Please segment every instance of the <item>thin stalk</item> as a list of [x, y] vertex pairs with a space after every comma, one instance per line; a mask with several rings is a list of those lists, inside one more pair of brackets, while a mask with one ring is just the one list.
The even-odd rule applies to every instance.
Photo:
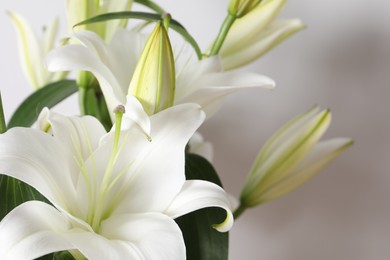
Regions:
[[234, 211], [233, 215], [235, 220], [247, 209], [247, 207], [241, 203], [240, 203], [239, 207]]
[[218, 54], [224, 42], [231, 27], [237, 18], [236, 16], [229, 14], [228, 14], [223, 23], [221, 27], [218, 35], [211, 49], [209, 56], [214, 56]]
[[87, 111], [86, 107], [86, 103], [87, 89], [85, 88], [80, 87], [79, 90], [79, 100], [78, 98], [79, 104], [80, 113], [83, 117], [83, 115], [86, 115]]

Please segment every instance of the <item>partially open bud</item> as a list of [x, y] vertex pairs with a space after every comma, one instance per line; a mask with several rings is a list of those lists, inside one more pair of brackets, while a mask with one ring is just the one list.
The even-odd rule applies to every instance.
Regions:
[[283, 127], [272, 137], [268, 141], [260, 152], [246, 180], [240, 199], [242, 208], [252, 207], [280, 197], [300, 186], [313, 176], [334, 159], [341, 152], [351, 145], [352, 141], [347, 138], [340, 138], [319, 142], [320, 139], [327, 129], [330, 123], [331, 116], [328, 110], [319, 112], [317, 107], [308, 112], [299, 116], [288, 123]]
[[58, 72], [52, 73], [47, 70], [45, 63], [45, 57], [49, 51], [50, 51], [55, 47], [59, 24], [59, 19], [55, 18], [52, 23], [48, 27], [44, 29], [42, 37], [38, 36], [28, 22], [21, 16], [12, 12], [8, 12], [9, 15], [16, 29], [19, 39], [19, 51], [23, 68], [26, 76], [30, 84], [34, 89], [38, 89], [50, 83], [63, 79], [67, 76], [67, 72]]
[[[99, 0], [67, 0], [67, 14], [69, 29], [71, 31], [73, 31], [73, 27], [74, 25], [92, 17], [102, 14], [107, 13], [123, 11], [130, 11], [133, 1], [131, 0], [117, 0], [113, 1]], [[93, 31], [103, 38], [104, 40], [109, 41], [117, 29], [117, 28], [126, 26], [126, 21], [122, 20], [115, 20], [111, 21], [107, 21], [99, 23], [94, 23], [78, 26], [76, 30], [88, 30]]]
[[169, 17], [165, 17], [163, 21], [158, 22], [155, 28], [149, 37], [135, 69], [129, 89], [128, 94], [137, 97], [143, 106], [147, 114], [151, 115], [172, 106], [174, 101], [175, 85], [175, 66], [173, 54], [167, 31], [167, 26], [169, 21]]
[[229, 5], [228, 10], [229, 14], [236, 17], [237, 18], [239, 18], [245, 15], [258, 5], [262, 0], [231, 0]]

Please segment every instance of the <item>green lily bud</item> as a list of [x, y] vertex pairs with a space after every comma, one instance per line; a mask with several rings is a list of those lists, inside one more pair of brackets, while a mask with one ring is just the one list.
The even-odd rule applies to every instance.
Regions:
[[288, 123], [269, 139], [260, 152], [247, 178], [240, 198], [241, 202], [241, 210], [246, 208], [255, 206], [278, 198], [295, 189], [304, 183], [332, 161], [341, 152], [351, 145], [352, 141], [347, 138], [340, 138], [319, 142], [319, 140], [328, 128], [331, 120], [331, 116], [330, 111], [326, 110], [319, 112], [317, 107], [297, 117]]
[[[69, 27], [69, 31], [73, 31], [73, 26], [78, 23], [94, 16], [106, 13], [124, 11], [130, 11], [133, 1], [134, 0], [117, 0], [113, 1], [99, 0], [67, 0], [67, 15]], [[93, 31], [101, 36], [105, 40], [109, 41], [117, 28], [126, 26], [126, 21], [118, 20], [113, 21], [109, 21], [102, 23], [96, 23], [84, 25], [77, 27], [77, 29], [84, 30], [88, 30]]]
[[173, 105], [174, 100], [175, 86], [176, 81], [175, 74], [175, 66], [173, 54], [167, 31], [169, 19], [168, 17], [158, 23], [149, 37], [139, 60], [135, 69], [132, 80], [129, 87], [128, 94], [137, 97], [143, 106], [145, 111], [149, 115], [154, 114]]
[[249, 12], [261, 2], [261, 0], [231, 0], [229, 5], [228, 10], [229, 14], [236, 17], [237, 18], [239, 18], [245, 15]]

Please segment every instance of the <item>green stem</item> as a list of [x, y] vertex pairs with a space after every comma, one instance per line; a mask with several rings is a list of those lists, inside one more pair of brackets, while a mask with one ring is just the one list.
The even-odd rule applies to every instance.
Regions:
[[87, 89], [85, 88], [80, 87], [79, 90], [79, 104], [80, 114], [82, 115], [86, 115], [87, 113], [86, 107], [86, 103]]
[[218, 35], [211, 49], [210, 54], [209, 56], [213, 56], [218, 54], [222, 46], [231, 27], [235, 21], [236, 20], [236, 16], [229, 14], [228, 14], [223, 23], [221, 27]]
[[247, 207], [241, 203], [238, 208], [234, 211], [233, 215], [235, 220], [247, 209]]
[[91, 73], [87, 71], [81, 71], [78, 73], [77, 84], [79, 87], [79, 106], [81, 115], [85, 115], [88, 113], [87, 104], [87, 96], [88, 90], [91, 86], [91, 82], [93, 77]]
[[7, 129], [5, 119], [3, 106], [2, 102], [1, 93], [0, 94], [0, 134], [5, 133]]

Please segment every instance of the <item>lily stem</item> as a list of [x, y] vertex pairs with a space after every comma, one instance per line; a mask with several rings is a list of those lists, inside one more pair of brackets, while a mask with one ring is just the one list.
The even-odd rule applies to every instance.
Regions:
[[235, 220], [248, 208], [245, 205], [241, 204], [240, 204], [238, 208], [234, 211], [233, 215]]
[[224, 42], [231, 27], [237, 18], [236, 16], [229, 14], [228, 14], [225, 19], [221, 27], [218, 35], [211, 49], [209, 56], [214, 56], [218, 54]]

